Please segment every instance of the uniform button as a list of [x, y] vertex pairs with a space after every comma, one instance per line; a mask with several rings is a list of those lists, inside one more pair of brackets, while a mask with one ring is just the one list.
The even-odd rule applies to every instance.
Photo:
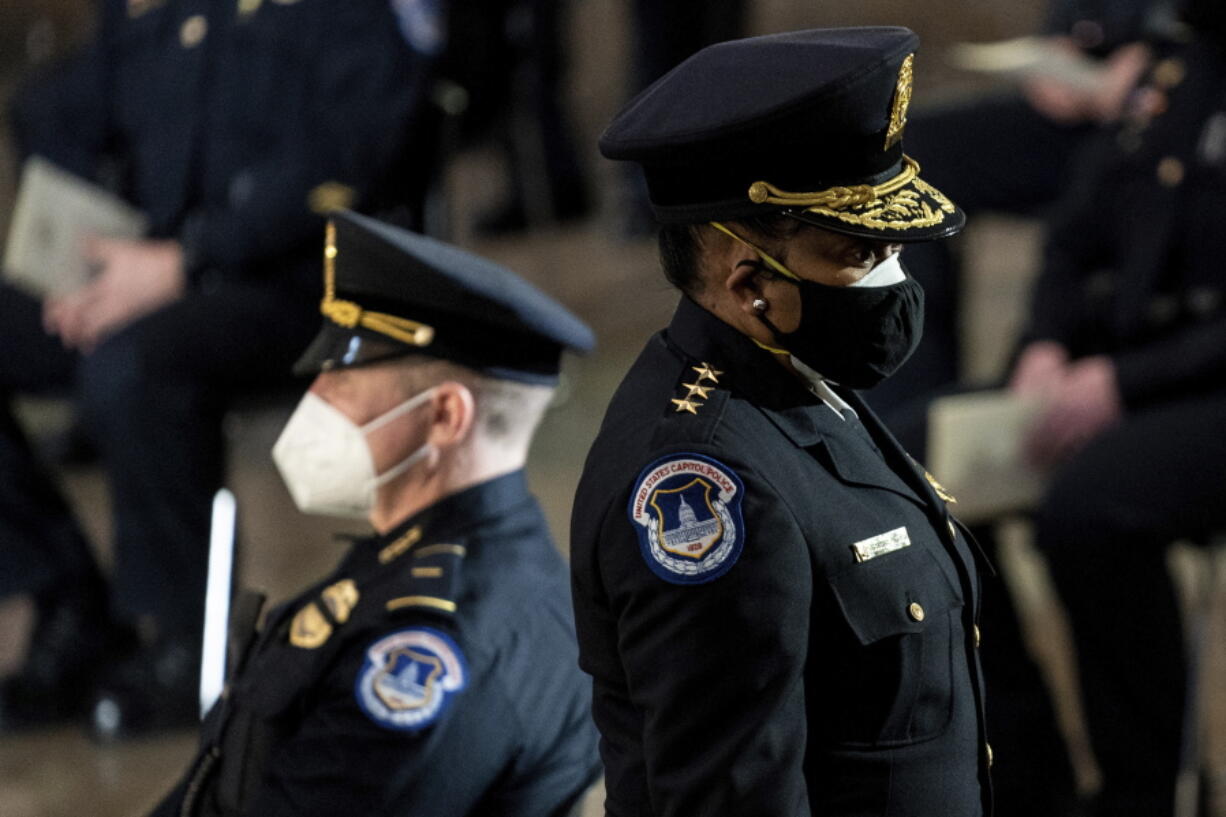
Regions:
[[1177, 86], [1182, 83], [1186, 75], [1186, 67], [1183, 61], [1177, 58], [1169, 58], [1161, 61], [1154, 67], [1152, 75], [1154, 83], [1160, 87], [1169, 89]]
[[1166, 156], [1159, 161], [1156, 170], [1156, 174], [1159, 181], [1165, 187], [1172, 188], [1181, 184], [1185, 175], [1185, 170], [1183, 162], [1173, 156]]
[[957, 536], [957, 532], [954, 524], [951, 520], [947, 522], [950, 533], [952, 538], [956, 540]]
[[922, 606], [917, 602], [912, 602], [908, 607], [908, 615], [914, 620], [918, 622], [923, 621], [925, 616], [925, 612]]
[[993, 765], [994, 759], [993, 751], [990, 744], [985, 743], [986, 757], [987, 764], [990, 769]]
[[208, 31], [208, 22], [205, 16], [197, 14], [189, 17], [184, 21], [180, 29], [180, 41], [183, 48], [188, 49], [195, 48], [203, 41]]
[[973, 643], [975, 648], [978, 649], [980, 645], [981, 641], [981, 633], [980, 629], [978, 625], [973, 625]]

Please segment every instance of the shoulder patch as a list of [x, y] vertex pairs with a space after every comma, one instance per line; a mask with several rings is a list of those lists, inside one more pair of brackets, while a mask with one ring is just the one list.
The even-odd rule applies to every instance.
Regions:
[[739, 558], [745, 537], [741, 506], [744, 491], [742, 481], [732, 469], [716, 460], [696, 453], [676, 453], [655, 461], [641, 472], [631, 493], [628, 514], [638, 536], [641, 550], [648, 567], [661, 578], [674, 584], [698, 584], [712, 581], [727, 572]]
[[394, 632], [381, 638], [369, 647], [355, 684], [355, 694], [358, 705], [371, 720], [382, 727], [413, 733], [429, 727], [439, 719], [454, 695], [464, 689], [467, 683], [467, 668], [462, 653], [451, 637], [440, 631], [427, 627], [413, 627]]

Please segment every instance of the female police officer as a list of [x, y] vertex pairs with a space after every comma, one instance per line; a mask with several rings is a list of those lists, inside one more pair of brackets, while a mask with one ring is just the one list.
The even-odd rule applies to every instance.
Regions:
[[975, 550], [948, 515], [941, 487], [902, 450], [851, 389], [870, 387], [900, 366], [919, 339], [923, 293], [898, 265], [899, 244], [953, 235], [965, 222], [961, 211], [923, 180], [902, 145], [917, 37], [901, 27], [803, 31], [718, 44], [695, 55], [633, 100], [602, 137], [603, 154], [643, 165], [661, 232], [664, 271], [684, 293], [670, 327], [652, 338], [614, 397], [578, 489], [572, 525], [572, 573], [582, 667], [594, 677], [594, 716], [602, 733], [610, 815], [840, 815], [978, 817], [990, 809], [981, 679], [976, 655], [978, 591]]

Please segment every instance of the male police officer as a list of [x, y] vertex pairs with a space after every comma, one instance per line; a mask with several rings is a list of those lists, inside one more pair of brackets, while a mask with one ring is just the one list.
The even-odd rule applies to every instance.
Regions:
[[[209, 501], [224, 473], [221, 418], [229, 394], [281, 379], [314, 330], [319, 278], [317, 239], [323, 212], [340, 206], [373, 207], [400, 178], [395, 174], [428, 75], [428, 55], [407, 45], [389, 0], [263, 2], [256, 0], [100, 0], [97, 34], [80, 55], [18, 93], [11, 120], [21, 155], [39, 154], [81, 176], [109, 185], [148, 215], [152, 227], [147, 241], [98, 240], [89, 249], [99, 274], [87, 285], [41, 303], [24, 293], [0, 286], [0, 396], [0, 594], [30, 593], [38, 600], [39, 619], [26, 668], [0, 688], [0, 727], [30, 726], [74, 715], [89, 704], [99, 665], [110, 665], [96, 711], [107, 734], [168, 725], [194, 718], [192, 687], [202, 615]], [[50, 481], [37, 466], [6, 404], [10, 393], [72, 391], [108, 475], [113, 501], [116, 558], [108, 594], [84, 537]], [[140, 623], [145, 643], [108, 652], [108, 613], [125, 625]]]
[[367, 516], [379, 534], [356, 542], [335, 572], [292, 601], [272, 611], [221, 702], [207, 718], [201, 752], [183, 782], [158, 810], [163, 815], [334, 815], [338, 813], [426, 815], [562, 815], [598, 775], [595, 732], [588, 717], [589, 694], [577, 663], [564, 566], [522, 472], [531, 436], [552, 393], [562, 349], [589, 350], [591, 331], [562, 307], [503, 268], [453, 248], [353, 214], [339, 214], [329, 229], [323, 329], [297, 367], [320, 373], [274, 447], [274, 457], [300, 509], [309, 512]]
[[905, 28], [809, 30], [723, 43], [703, 50], [646, 90], [623, 110], [600, 141], [604, 155], [642, 164], [658, 219], [665, 272], [684, 294], [670, 326], [651, 340], [614, 397], [577, 491], [572, 526], [572, 570], [581, 664], [593, 677], [610, 815], [872, 815], [880, 817], [979, 817], [991, 809], [978, 646], [976, 549], [951, 519], [940, 487], [904, 452], [854, 393], [892, 373], [915, 346], [922, 318], [922, 292], [898, 264], [899, 243], [952, 235], [965, 219], [950, 201], [918, 177], [918, 165], [901, 151], [917, 38]]

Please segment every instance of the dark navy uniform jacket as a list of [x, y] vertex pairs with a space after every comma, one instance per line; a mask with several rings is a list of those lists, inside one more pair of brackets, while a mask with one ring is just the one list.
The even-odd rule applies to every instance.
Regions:
[[564, 562], [549, 539], [544, 519], [519, 471], [454, 494], [408, 520], [385, 536], [357, 541], [336, 572], [293, 601], [274, 610], [222, 699], [207, 718], [200, 753], [182, 782], [155, 812], [160, 817], [195, 815], [295, 816], [382, 815], [537, 817], [565, 814], [600, 773], [587, 681], [578, 669]]
[[860, 418], [834, 412], [746, 337], [684, 297], [668, 329], [652, 338], [613, 398], [578, 488], [572, 522], [572, 579], [582, 667], [591, 675], [611, 817], [735, 815], [906, 817], [978, 817], [991, 811], [976, 622], [979, 597], [976, 548], [953, 519], [922, 469], [904, 453], [853, 392], [839, 392]]
[[[319, 211], [367, 204], [383, 185], [399, 181], [389, 175], [401, 155], [427, 79], [427, 57], [409, 46], [388, 0], [99, 0], [98, 33], [81, 54], [27, 87], [14, 103], [13, 124], [22, 154], [38, 153], [78, 174], [105, 182], [149, 215], [153, 237], [175, 237], [185, 242], [193, 272], [213, 271], [231, 278], [273, 279], [287, 275], [313, 291], [318, 285], [318, 236], [323, 225]], [[287, 256], [298, 253], [307, 258], [286, 273]]]

